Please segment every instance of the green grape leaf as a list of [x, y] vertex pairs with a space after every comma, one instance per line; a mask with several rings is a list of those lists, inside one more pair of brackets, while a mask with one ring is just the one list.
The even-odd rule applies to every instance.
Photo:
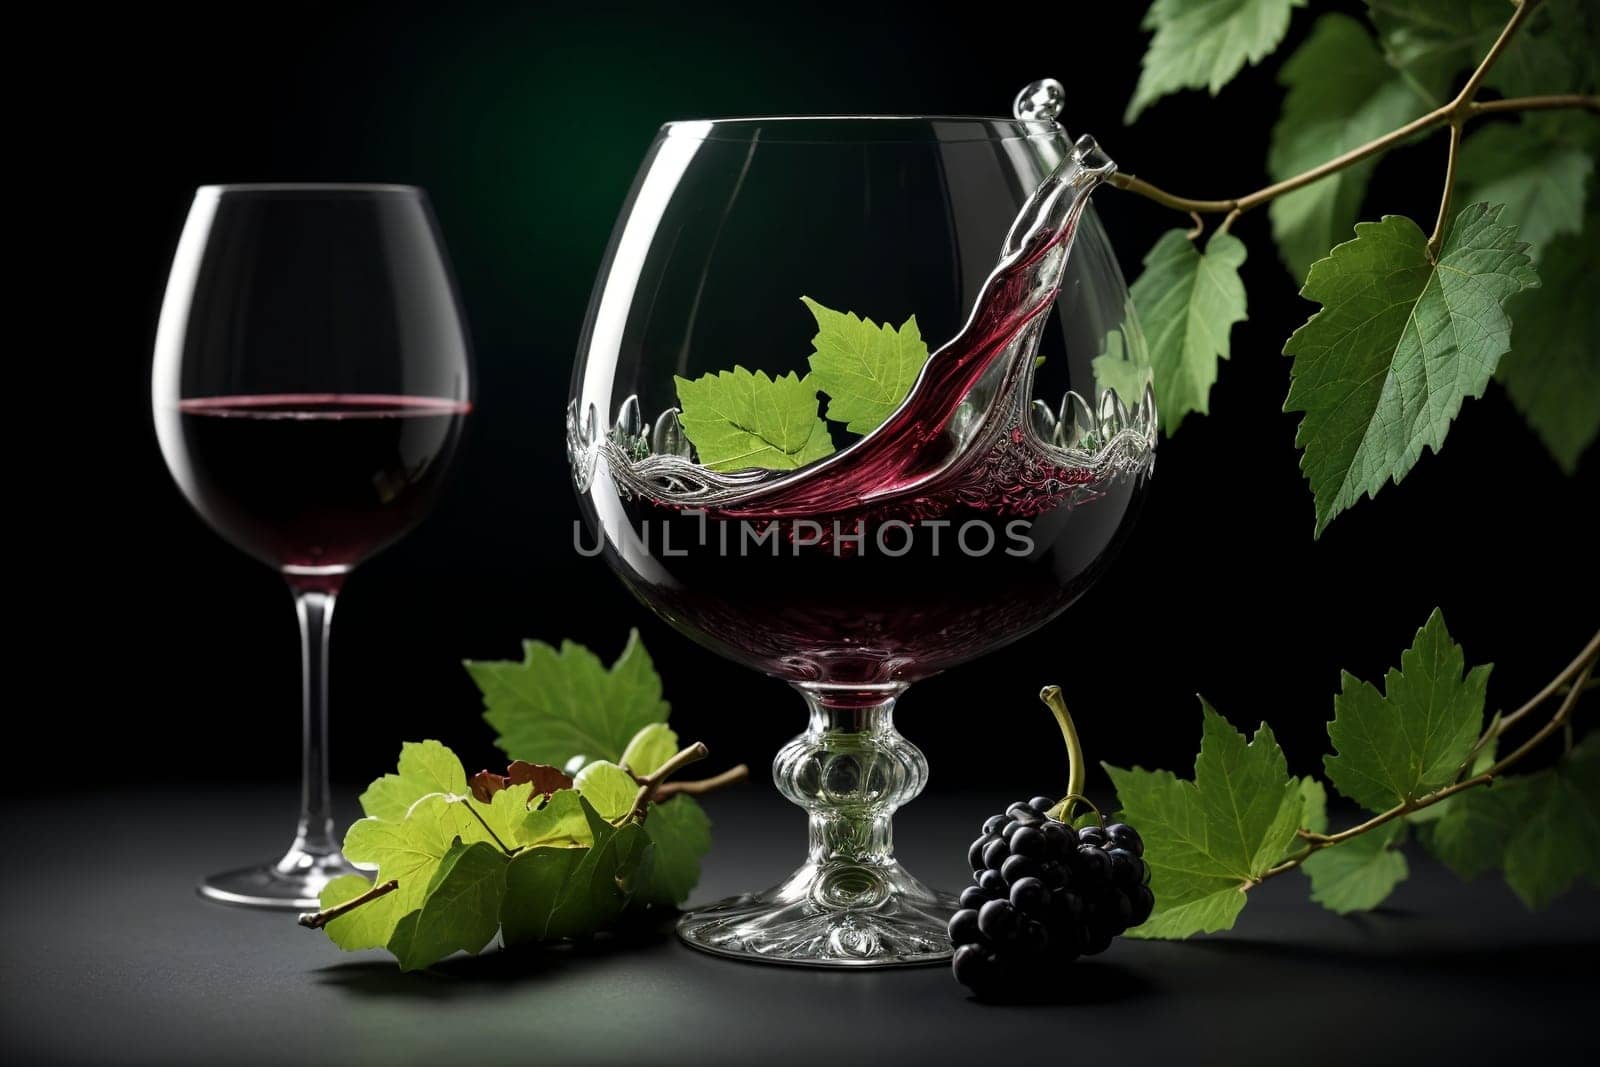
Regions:
[[1287, 30], [1292, 9], [1304, 5], [1304, 0], [1155, 0], [1143, 19], [1142, 28], [1156, 31], [1144, 55], [1136, 90], [1123, 119], [1130, 124], [1150, 103], [1177, 90], [1206, 88], [1214, 97], [1247, 63], [1256, 64], [1276, 49]]
[[[1415, 828], [1444, 818], [1454, 804], [1458, 801], [1459, 797], [1448, 797], [1408, 813], [1403, 818]], [[1487, 771], [1495, 763], [1498, 744], [1497, 738], [1490, 737], [1472, 757], [1471, 765], [1463, 778], [1479, 775]], [[1498, 721], [1499, 715], [1497, 712], [1483, 732], [1492, 732]]]
[[1468, 880], [1492, 870], [1502, 870], [1509, 885], [1530, 909], [1541, 909], [1580, 878], [1600, 878], [1600, 734], [1590, 734], [1554, 767], [1529, 774], [1498, 778], [1488, 787], [1469, 790], [1448, 799], [1444, 817], [1419, 827], [1419, 836], [1428, 850], [1457, 875]]
[[1165, 232], [1145, 258], [1145, 269], [1131, 287], [1132, 299], [1147, 336], [1162, 427], [1170, 436], [1188, 413], [1208, 411], [1210, 389], [1217, 376], [1218, 361], [1230, 355], [1229, 336], [1233, 324], [1246, 319], [1246, 294], [1238, 272], [1246, 257], [1245, 245], [1230, 234], [1213, 234], [1202, 254], [1181, 228]]
[[[1425, 110], [1425, 100], [1386, 61], [1364, 26], [1346, 15], [1331, 13], [1320, 16], [1306, 42], [1285, 62], [1278, 79], [1287, 89], [1281, 115], [1273, 128], [1267, 167], [1274, 182], [1293, 177], [1397, 128]], [[1313, 262], [1322, 258], [1355, 225], [1376, 158], [1346, 168], [1317, 182], [1274, 199], [1268, 207], [1272, 230], [1284, 263], [1296, 279], [1304, 279]]]
[[501, 935], [506, 947], [514, 947], [548, 940], [551, 916], [563, 890], [590, 854], [588, 848], [532, 847], [520, 852], [509, 861], [506, 876], [506, 892], [502, 906]]
[[817, 322], [818, 331], [812, 340], [813, 350], [809, 358], [811, 373], [806, 380], [828, 395], [827, 418], [845, 424], [849, 431], [866, 435], [894, 412], [909, 393], [929, 355], [913, 314], [897, 329], [854, 314], [830, 310], [808, 296], [801, 298]]
[[397, 880], [400, 888], [392, 894], [395, 920], [420, 907], [430, 880], [457, 839], [470, 843], [490, 841], [484, 827], [466, 810], [463, 798], [446, 794], [431, 794], [415, 801], [404, 819], [398, 822], [369, 818], [356, 821], [347, 832], [343, 847], [345, 857], [353, 863], [377, 864], [377, 881]]
[[1327, 813], [1327, 795], [1326, 788], [1320, 780], [1311, 776], [1305, 776], [1299, 779], [1299, 789], [1302, 800], [1302, 811], [1299, 826], [1315, 833], [1326, 833], [1329, 825]]
[[[1298, 790], [1301, 800], [1300, 827], [1315, 833], [1327, 832], [1328, 827], [1327, 804], [1327, 793], [1322, 781], [1311, 776], [1305, 776], [1298, 779]], [[1286, 860], [1304, 848], [1303, 843], [1297, 835], [1289, 841], [1279, 862]]]
[[1397, 819], [1339, 844], [1324, 848], [1310, 855], [1302, 864], [1302, 870], [1310, 880], [1312, 900], [1339, 914], [1370, 910], [1380, 905], [1409, 874], [1407, 862], [1399, 847], [1404, 839], [1406, 824]]
[[[1454, 80], [1477, 67], [1511, 17], [1511, 6], [1503, 0], [1368, 0], [1368, 8], [1389, 62], [1425, 92], [1430, 102], [1441, 103]], [[1590, 0], [1548, 0], [1527, 20], [1489, 72], [1484, 85], [1508, 96], [1591, 91], [1600, 75], [1600, 21]]]
[[361, 808], [368, 817], [400, 822], [414, 801], [425, 795], [435, 793], [463, 793], [467, 791], [467, 779], [460, 761], [450, 749], [436, 740], [403, 743], [396, 773], [385, 775], [372, 783], [360, 797]]
[[1446, 808], [1440, 818], [1417, 826], [1418, 838], [1428, 851], [1460, 878], [1467, 880], [1504, 867], [1508, 842], [1517, 831], [1516, 813], [1506, 800], [1504, 788], [1473, 788], [1434, 806]]
[[458, 951], [477, 953], [495, 936], [500, 924], [500, 910], [508, 859], [498, 848], [484, 842], [464, 843], [457, 839], [442, 859], [426, 889], [420, 909], [407, 915], [397, 925], [388, 946], [403, 971], [422, 969]]
[[496, 743], [510, 758], [561, 766], [573, 758], [618, 760], [635, 734], [649, 723], [666, 721], [670, 708], [662, 698], [661, 681], [637, 632], [631, 630], [626, 647], [609, 671], [591, 651], [568, 640], [557, 650], [540, 641], [525, 641], [523, 661], [469, 661], [464, 665], [483, 695], [486, 719], [498, 732]]
[[1504, 860], [1506, 881], [1529, 909], [1541, 910], [1580, 878], [1596, 879], [1600, 874], [1600, 734], [1590, 734], [1556, 766], [1540, 772], [1503, 779], [1493, 784], [1488, 795], [1499, 793], [1512, 810], [1517, 829], [1508, 839]]
[[[372, 900], [327, 923], [323, 928], [330, 939], [340, 948], [348, 951], [378, 948], [386, 948], [401, 917], [398, 899], [394, 891]], [[371, 890], [374, 883], [361, 875], [345, 875], [334, 879], [324, 886], [319, 895], [319, 907], [324, 910], [343, 904]]]
[[760, 371], [751, 371], [736, 365], [733, 369], [692, 379], [675, 376], [682, 429], [694, 446], [701, 464], [719, 472], [754, 468], [791, 471], [835, 451], [825, 422], [818, 414], [817, 385], [809, 375], [803, 379], [792, 373], [774, 379]]
[[1600, 432], [1600, 301], [1594, 298], [1595, 279], [1600, 276], [1600, 204], [1590, 211], [1581, 235], [1564, 235], [1551, 241], [1540, 261], [1542, 287], [1517, 294], [1506, 306], [1515, 323], [1511, 350], [1502, 360], [1496, 372], [1514, 404], [1564, 472], [1572, 475]]
[[528, 846], [552, 846], [565, 848], [590, 845], [592, 841], [576, 788], [553, 793], [542, 806], [529, 812], [519, 835], [519, 841]]
[[606, 820], [617, 820], [631, 809], [639, 787], [633, 778], [618, 765], [607, 761], [596, 761], [585, 766], [575, 778], [575, 787], [580, 796]]
[[1092, 373], [1099, 389], [1113, 391], [1129, 409], [1142, 402], [1147, 389], [1153, 385], [1153, 371], [1140, 335], [1133, 346], [1127, 345], [1122, 329], [1112, 329], [1107, 332], [1101, 353], [1091, 361]]
[[1483, 664], [1465, 672], [1464, 652], [1450, 637], [1441, 612], [1435, 609], [1408, 650], [1402, 653], [1400, 667], [1387, 672], [1384, 692], [1344, 672], [1341, 692], [1335, 699], [1335, 717], [1327, 728], [1336, 752], [1323, 762], [1330, 782], [1343, 794], [1374, 813], [1418, 799], [1455, 781], [1482, 730], [1486, 686], [1491, 667]]
[[583, 806], [594, 843], [584, 854], [554, 901], [545, 928], [545, 937], [551, 939], [569, 938], [587, 934], [611, 925], [641, 887], [648, 885], [653, 861], [653, 850], [646, 832], [636, 822], [613, 828], [585, 799]]
[[1591, 155], [1576, 145], [1553, 142], [1528, 125], [1499, 123], [1477, 129], [1462, 142], [1457, 174], [1462, 197], [1465, 201], [1505, 204], [1504, 220], [1517, 226], [1517, 237], [1529, 244], [1529, 253], [1544, 271], [1542, 250], [1554, 236], [1577, 232], [1583, 227], [1586, 186], [1595, 165]]
[[[1389, 62], [1420, 86], [1428, 86], [1430, 99], [1438, 103], [1456, 76], [1476, 67], [1508, 21], [1514, 9], [1504, 0], [1368, 0], [1368, 10]], [[1502, 69], [1524, 68], [1530, 61], [1521, 54], [1528, 46], [1523, 34], [1519, 32], [1492, 72], [1492, 77], [1503, 78]]]
[[679, 749], [678, 735], [664, 723], [651, 723], [640, 729], [629, 742], [619, 761], [637, 775], [645, 776], [653, 773], [675, 755]]
[[699, 880], [701, 859], [711, 847], [710, 822], [700, 805], [691, 796], [679, 795], [651, 807], [643, 825], [654, 848], [654, 870], [648, 889], [640, 896], [644, 903], [669, 907], [682, 904]]
[[1170, 772], [1106, 767], [1115, 785], [1123, 819], [1140, 828], [1157, 908], [1149, 919], [1129, 933], [1137, 937], [1176, 938], [1231, 928], [1245, 903], [1245, 891], [1285, 855], [1300, 825], [1303, 801], [1301, 780], [1289, 776], [1285, 757], [1269, 726], [1263, 723], [1249, 742], [1202, 699], [1204, 730], [1193, 781], [1180, 780]]
[[1408, 217], [1386, 216], [1381, 222], [1356, 224], [1356, 239], [1339, 245], [1312, 267], [1301, 294], [1323, 306], [1285, 342], [1284, 353], [1294, 358], [1285, 410], [1304, 412], [1295, 441], [1303, 450], [1300, 466], [1313, 491], [1318, 537], [1335, 515], [1405, 475], [1428, 447], [1437, 451], [1464, 399], [1480, 396], [1509, 342], [1511, 323], [1503, 308], [1510, 295], [1539, 283], [1514, 227], [1499, 222], [1500, 208], [1475, 203], [1459, 211], [1444, 241], [1437, 265], [1430, 260], [1423, 232]]
[[647, 886], [652, 875], [653, 847], [643, 828], [634, 823], [613, 828], [586, 800], [579, 799], [593, 847], [581, 849], [542, 847], [526, 849], [511, 859], [506, 876], [506, 894], [501, 916], [502, 938], [508, 946], [583, 936], [610, 926], [642, 887]]
[[521, 836], [524, 830], [534, 787], [530, 781], [509, 786], [494, 793], [489, 804], [484, 804], [469, 796], [460, 796], [455, 799], [459, 804], [470, 805], [505, 846], [512, 848], [522, 843]]

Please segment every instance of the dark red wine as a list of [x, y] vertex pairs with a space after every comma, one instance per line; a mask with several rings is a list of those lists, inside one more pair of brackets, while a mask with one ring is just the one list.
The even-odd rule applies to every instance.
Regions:
[[217, 531], [245, 552], [288, 572], [331, 574], [346, 570], [400, 537], [428, 511], [441, 485], [470, 404], [447, 399], [363, 394], [289, 394], [212, 397], [182, 400], [172, 409], [158, 410], [158, 432], [175, 478], [192, 504]]

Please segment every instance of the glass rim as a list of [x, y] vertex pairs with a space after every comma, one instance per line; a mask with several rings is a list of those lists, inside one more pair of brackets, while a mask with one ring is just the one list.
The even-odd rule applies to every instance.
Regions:
[[[763, 141], [773, 143], [900, 143], [926, 141], [941, 143], [1052, 139], [1064, 135], [1064, 129], [1054, 120], [1005, 118], [997, 116], [932, 114], [924, 115], [782, 115], [675, 120], [662, 125], [660, 136], [708, 141]], [[829, 130], [849, 131], [848, 136], [824, 136]]]
[[406, 184], [386, 183], [298, 182], [247, 182], [243, 183], [211, 183], [197, 187], [195, 196], [250, 195], [270, 196], [277, 195], [329, 195], [422, 197], [426, 195], [422, 187]]

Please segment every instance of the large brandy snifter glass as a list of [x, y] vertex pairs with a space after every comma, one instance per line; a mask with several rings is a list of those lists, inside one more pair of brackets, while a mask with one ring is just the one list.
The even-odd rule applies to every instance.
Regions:
[[[1054, 121], [1054, 88], [1027, 119], [880, 117], [747, 119], [668, 123], [654, 140], [615, 230], [581, 339], [568, 418], [569, 451], [582, 511], [610, 565], [642, 601], [682, 632], [727, 657], [793, 684], [810, 708], [809, 728], [780, 751], [773, 768], [779, 792], [809, 812], [810, 856], [783, 884], [688, 912], [677, 927], [686, 943], [720, 955], [790, 964], [868, 967], [936, 962], [951, 954], [945, 925], [955, 901], [923, 885], [893, 859], [891, 814], [924, 788], [929, 765], [892, 722], [896, 700], [910, 683], [984, 654], [1045, 624], [1090, 587], [1127, 531], [1148, 480], [1156, 431], [1146, 352], [1117, 263], [1086, 198], [1114, 168], [1088, 137], [1074, 144]], [[921, 357], [917, 331], [931, 353], [906, 397], [885, 367]], [[870, 324], [829, 318], [825, 309], [853, 313]]]

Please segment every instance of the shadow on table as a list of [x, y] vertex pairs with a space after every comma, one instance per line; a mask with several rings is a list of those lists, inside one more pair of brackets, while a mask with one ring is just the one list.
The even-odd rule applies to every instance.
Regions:
[[486, 986], [500, 988], [555, 979], [579, 971], [592, 961], [623, 954], [651, 954], [669, 949], [674, 915], [658, 923], [620, 930], [580, 942], [506, 950], [488, 950], [477, 956], [455, 956], [420, 972], [401, 972], [392, 959], [355, 961], [323, 967], [314, 973], [319, 984], [361, 996], [408, 997], [425, 1000], [443, 1000], [472, 996]]
[[1463, 977], [1486, 976], [1500, 978], [1521, 973], [1550, 977], [1566, 974], [1588, 973], [1600, 948], [1600, 940], [1589, 939], [1519, 945], [1461, 943], [1457, 945], [1420, 944], [1377, 940], [1347, 944], [1312, 944], [1229, 937], [1192, 942], [1186, 947], [1199, 952], [1234, 958], [1350, 964], [1383, 970], [1437, 974], [1442, 970]]
[[1145, 998], [1157, 992], [1157, 988], [1141, 974], [1110, 961], [1080, 959], [1054, 973], [1049, 984], [1002, 998], [983, 998], [969, 995], [969, 1000], [988, 1007], [1023, 1006], [1034, 1008], [1053, 1006], [1062, 1007], [1080, 1007], [1102, 1005]]

